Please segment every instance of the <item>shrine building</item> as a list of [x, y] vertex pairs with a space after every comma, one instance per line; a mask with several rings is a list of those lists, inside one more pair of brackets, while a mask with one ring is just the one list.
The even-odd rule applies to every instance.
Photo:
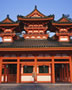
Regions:
[[[0, 37], [2, 38], [2, 42], [0, 42], [0, 83], [60, 83], [58, 82], [62, 83], [63, 82], [72, 83], [72, 38], [71, 40], [72, 32], [72, 22], [64, 15], [58, 20], [57, 21], [54, 19], [54, 15], [51, 15], [47, 16], [41, 13], [37, 8], [37, 6], [35, 6], [34, 10], [26, 16], [18, 15], [17, 17], [17, 21], [14, 21], [10, 19], [9, 15], [2, 21], [0, 21]], [[48, 32], [48, 31], [53, 32], [56, 34], [52, 37], [50, 37], [50, 35]]]

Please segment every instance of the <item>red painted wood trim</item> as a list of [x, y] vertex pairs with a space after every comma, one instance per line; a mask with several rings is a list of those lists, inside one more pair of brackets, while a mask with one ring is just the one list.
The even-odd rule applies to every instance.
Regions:
[[62, 51], [64, 50], [64, 51], [68, 50], [72, 51], [72, 47], [52, 47], [46, 48], [42, 48], [38, 47], [40, 48], [0, 48], [0, 51], [57, 51], [55, 50], [59, 51], [57, 50]]

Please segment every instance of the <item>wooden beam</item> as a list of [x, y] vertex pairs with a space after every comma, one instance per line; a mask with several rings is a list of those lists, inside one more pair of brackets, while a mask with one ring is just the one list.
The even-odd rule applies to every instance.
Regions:
[[69, 59], [71, 57], [67, 56], [62, 56], [64, 57], [60, 56], [55, 57], [54, 55], [54, 59]]
[[55, 50], [60, 51], [65, 51], [69, 50], [72, 51], [72, 47], [49, 47], [45, 48], [39, 47], [41, 48], [0, 48], [0, 51], [57, 51]]
[[46, 57], [48, 56], [44, 57], [40, 56], [42, 57], [37, 57], [37, 59], [44, 59], [49, 60], [47, 59], [52, 59], [52, 57]]
[[20, 64], [25, 65], [34, 66], [36, 64], [33, 62], [20, 62]]
[[65, 61], [61, 62], [63, 61], [59, 62], [58, 60], [58, 62], [54, 62], [54, 63], [63, 64], [70, 63], [68, 61], [64, 62]]
[[17, 62], [3, 62], [3, 64], [17, 64]]
[[15, 60], [13, 59], [17, 59], [17, 57], [3, 57], [3, 59], [8, 59], [6, 60], [10, 59], [8, 60], [12, 59]]
[[33, 57], [20, 57], [20, 59], [30, 59], [28, 60], [34, 59], [34, 55]]

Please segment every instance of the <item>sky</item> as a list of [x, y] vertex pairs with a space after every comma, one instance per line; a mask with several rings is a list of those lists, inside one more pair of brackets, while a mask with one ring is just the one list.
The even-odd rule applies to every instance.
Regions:
[[25, 16], [34, 10], [35, 5], [37, 5], [38, 10], [42, 13], [47, 16], [51, 14], [54, 14], [55, 16], [55, 20], [57, 20], [61, 18], [62, 14], [68, 15], [69, 13], [71, 19], [72, 17], [72, 0], [0, 0], [0, 21], [1, 21], [6, 18], [7, 14], [9, 14], [10, 18], [15, 21], [17, 20], [17, 15], [21, 15]]
[[17, 19], [17, 15], [21, 15], [25, 16], [34, 10], [35, 5], [37, 5], [38, 10], [44, 14], [48, 16], [48, 15], [53, 14], [55, 15], [55, 20], [59, 20], [57, 19], [61, 18], [62, 14], [69, 14], [71, 18], [72, 16], [72, 0], [0, 0], [0, 20], [1, 22], [4, 18], [5, 20], [6, 15], [9, 14], [11, 19], [13, 19], [15, 22]]

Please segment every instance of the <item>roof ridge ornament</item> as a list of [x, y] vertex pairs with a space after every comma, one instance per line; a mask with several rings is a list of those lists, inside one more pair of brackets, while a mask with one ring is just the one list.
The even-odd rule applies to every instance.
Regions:
[[7, 14], [7, 18], [9, 18], [9, 14]]
[[37, 9], [37, 5], [35, 5], [35, 9]]
[[66, 15], [62, 14], [63, 17], [66, 17], [64, 16]]

